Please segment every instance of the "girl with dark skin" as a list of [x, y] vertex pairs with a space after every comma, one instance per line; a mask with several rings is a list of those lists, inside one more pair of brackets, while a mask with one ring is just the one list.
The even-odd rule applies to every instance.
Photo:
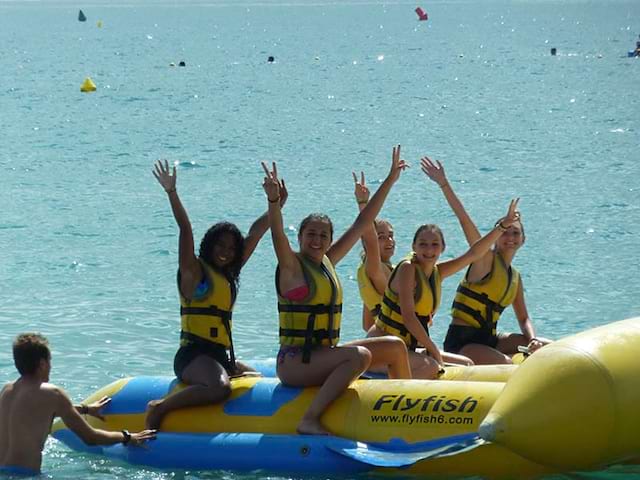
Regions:
[[[284, 344], [281, 331], [281, 347], [278, 356], [277, 375], [284, 384], [299, 387], [321, 386], [318, 392], [298, 424], [297, 431], [302, 434], [329, 434], [321, 422], [321, 416], [331, 403], [345, 391], [349, 385], [371, 366], [384, 366], [388, 368], [390, 378], [411, 378], [406, 347], [402, 341], [393, 337], [372, 338], [337, 345], [337, 337], [334, 344], [320, 343], [315, 344], [310, 359], [305, 360], [304, 348]], [[352, 225], [337, 241], [333, 242], [333, 227], [327, 216], [317, 214], [311, 215], [304, 220], [298, 234], [300, 253], [293, 252], [284, 230], [280, 205], [278, 200], [282, 194], [275, 163], [272, 172], [263, 164], [265, 172], [264, 189], [269, 202], [269, 219], [275, 252], [278, 260], [277, 288], [280, 299], [292, 292], [306, 291], [306, 298], [313, 297], [309, 292], [314, 287], [308, 283], [306, 272], [323, 268], [331, 270], [350, 250], [360, 237], [364, 229], [372, 224], [391, 188], [407, 165], [400, 158], [400, 146], [393, 149], [392, 166], [388, 176]], [[302, 298], [299, 303], [303, 306], [306, 300]], [[303, 268], [303, 262], [312, 266]], [[333, 273], [334, 282], [339, 283]]]
[[[247, 236], [243, 238], [237, 227], [227, 222], [221, 222], [211, 227], [202, 239], [199, 256], [195, 256], [192, 226], [176, 190], [176, 166], [171, 171], [166, 160], [157, 162], [153, 174], [167, 194], [179, 231], [179, 253], [178, 286], [183, 305], [181, 312], [188, 311], [189, 304], [221, 290], [230, 292], [231, 299], [223, 299], [230, 305], [228, 315], [230, 321], [240, 270], [250, 257], [269, 226], [268, 215], [264, 214], [253, 223]], [[250, 367], [238, 361], [234, 362], [230, 328], [228, 334], [230, 347], [191, 333], [185, 330], [185, 326], [209, 317], [190, 316], [186, 322], [184, 312], [181, 336], [181, 346], [176, 355], [174, 366], [178, 378], [189, 387], [165, 398], [149, 402], [145, 424], [148, 428], [157, 429], [166, 413], [179, 408], [223, 402], [231, 393], [229, 376], [251, 371]], [[280, 208], [287, 201], [287, 191], [284, 182], [278, 184], [280, 192]], [[220, 284], [213, 284], [213, 274]], [[233, 356], [230, 360], [227, 351]]]

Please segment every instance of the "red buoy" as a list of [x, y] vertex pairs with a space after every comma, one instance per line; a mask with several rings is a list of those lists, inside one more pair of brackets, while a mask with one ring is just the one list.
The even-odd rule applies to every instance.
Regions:
[[428, 20], [428, 15], [421, 7], [417, 7], [415, 10], [415, 11], [418, 16], [420, 21], [424, 21]]

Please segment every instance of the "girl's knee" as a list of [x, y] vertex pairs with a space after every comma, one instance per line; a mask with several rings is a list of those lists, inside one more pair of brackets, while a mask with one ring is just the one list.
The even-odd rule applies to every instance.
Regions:
[[383, 341], [386, 348], [395, 352], [396, 353], [408, 352], [406, 344], [401, 338], [393, 336], [386, 336], [380, 339], [381, 343]]
[[355, 355], [352, 361], [356, 364], [357, 369], [364, 371], [368, 369], [371, 363], [372, 359], [372, 355], [370, 351], [366, 348], [362, 346], [357, 346], [355, 350]]
[[220, 381], [216, 384], [207, 386], [208, 391], [210, 395], [215, 402], [222, 401], [231, 396], [232, 390], [231, 386], [229, 382]]
[[459, 361], [462, 365], [467, 366], [471, 366], [475, 365], [475, 363], [471, 358], [460, 355], [459, 357]]

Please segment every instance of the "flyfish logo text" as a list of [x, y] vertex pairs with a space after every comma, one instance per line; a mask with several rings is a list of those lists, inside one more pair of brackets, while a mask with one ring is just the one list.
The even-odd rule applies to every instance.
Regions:
[[418, 410], [422, 412], [449, 412], [472, 413], [478, 405], [478, 401], [471, 396], [467, 397], [463, 400], [456, 398], [449, 398], [444, 395], [433, 395], [428, 397], [418, 398], [412, 398], [402, 395], [382, 395], [375, 403], [373, 410], [377, 411], [386, 406], [391, 407], [391, 411], [401, 411]]

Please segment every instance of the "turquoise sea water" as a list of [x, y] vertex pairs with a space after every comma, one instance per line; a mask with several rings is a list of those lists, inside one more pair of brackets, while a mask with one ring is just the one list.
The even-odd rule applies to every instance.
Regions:
[[[260, 160], [277, 161], [291, 193], [284, 217], [294, 243], [298, 222], [311, 211], [327, 212], [342, 232], [357, 215], [350, 171], [364, 169], [374, 188], [387, 172], [392, 145], [399, 142], [412, 169], [403, 176], [389, 198], [383, 214], [394, 223], [398, 244], [396, 259], [408, 251], [414, 230], [420, 223], [438, 223], [446, 233], [446, 259], [465, 251], [465, 241], [439, 190], [420, 173], [417, 160], [424, 153], [442, 160], [455, 189], [480, 227], [486, 231], [505, 212], [510, 198], [519, 195], [528, 240], [515, 261], [523, 276], [529, 310], [539, 335], [556, 338], [615, 320], [640, 315], [640, 239], [639, 96], [640, 60], [625, 57], [640, 34], [640, 12], [635, 1], [434, 1], [422, 4], [431, 20], [417, 23], [411, 2], [188, 2], [177, 6], [167, 2], [0, 2], [0, 166], [2, 170], [0, 233], [1, 299], [0, 380], [15, 378], [10, 349], [12, 337], [25, 330], [43, 331], [53, 343], [53, 381], [65, 387], [77, 402], [99, 387], [123, 376], [171, 373], [179, 326], [175, 273], [177, 262], [177, 232], [165, 195], [151, 174], [152, 162], [161, 157], [178, 163], [178, 189], [191, 218], [197, 242], [212, 223], [224, 219], [236, 222], [244, 232], [265, 207]], [[278, 347], [273, 278], [275, 261], [268, 235], [243, 272], [234, 329], [236, 349], [245, 360], [273, 358]], [[50, 478], [216, 478], [221, 474], [147, 471], [77, 453], [50, 439], [42, 466]], [[338, 267], [346, 292], [343, 340], [362, 336], [356, 278], [358, 247]], [[587, 478], [627, 478], [640, 470], [618, 467]], [[431, 333], [441, 343], [449, 320], [443, 307]], [[449, 305], [459, 276], [444, 283], [443, 305]], [[90, 75], [99, 88], [94, 94], [80, 94], [79, 86]], [[503, 329], [518, 329], [511, 311], [500, 320]], [[225, 479], [281, 478], [223, 473]], [[79, 6], [88, 17], [86, 24], [76, 21]], [[187, 68], [168, 67], [184, 59]]]

